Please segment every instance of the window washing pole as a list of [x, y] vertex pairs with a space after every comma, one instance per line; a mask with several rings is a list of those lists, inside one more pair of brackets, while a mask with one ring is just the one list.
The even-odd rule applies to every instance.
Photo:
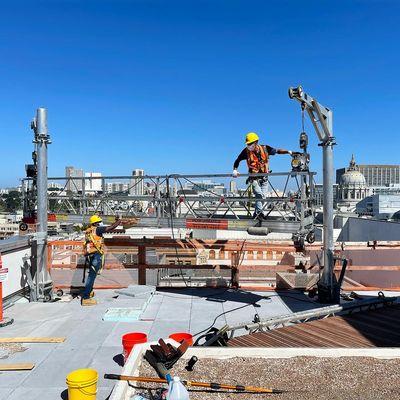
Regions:
[[[239, 385], [231, 385], [219, 383], [209, 382], [200, 382], [194, 381], [182, 380], [182, 383], [186, 385], [189, 389], [190, 386], [208, 388], [214, 390], [231, 390], [241, 392], [263, 393], [276, 394], [280, 394], [286, 392], [281, 390], [276, 389], [259, 387]], [[144, 382], [149, 383], [169, 383], [166, 379], [159, 378], [143, 377], [122, 375], [110, 374], [105, 374], [103, 378], [108, 379], [126, 381]]]
[[331, 110], [323, 106], [310, 96], [304, 92], [302, 86], [289, 88], [289, 98], [298, 100], [301, 103], [302, 109], [307, 111], [318, 137], [323, 151], [323, 244], [324, 262], [321, 279], [318, 283], [318, 298], [319, 302], [329, 304], [335, 304], [340, 302], [340, 287], [337, 282], [334, 273], [334, 258], [333, 253], [334, 249], [333, 232], [333, 177], [334, 173], [333, 160], [333, 147], [335, 144], [335, 139], [333, 135], [333, 114]]
[[48, 176], [47, 147], [51, 142], [47, 126], [47, 109], [38, 107], [36, 115], [31, 124], [31, 128], [34, 132], [34, 142], [37, 160], [36, 164], [37, 170], [37, 229], [34, 241], [36, 245], [36, 255], [35, 292], [36, 301], [47, 301], [51, 300], [53, 286], [51, 278], [47, 268], [48, 259], [47, 250], [48, 209]]

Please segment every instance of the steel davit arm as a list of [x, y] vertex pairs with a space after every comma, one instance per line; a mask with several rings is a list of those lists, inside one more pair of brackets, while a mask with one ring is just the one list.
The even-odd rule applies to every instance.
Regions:
[[334, 174], [333, 159], [333, 145], [335, 145], [335, 140], [333, 136], [333, 114], [331, 110], [324, 106], [318, 103], [315, 99], [304, 92], [302, 86], [289, 88], [288, 94], [291, 99], [295, 99], [301, 103], [302, 109], [307, 111], [318, 137], [323, 151], [323, 238], [324, 266], [321, 278], [318, 284], [318, 295], [320, 303], [326, 303], [331, 304], [340, 302], [340, 288], [333, 273], [334, 267], [334, 260], [333, 253], [334, 249], [333, 232], [333, 178]]

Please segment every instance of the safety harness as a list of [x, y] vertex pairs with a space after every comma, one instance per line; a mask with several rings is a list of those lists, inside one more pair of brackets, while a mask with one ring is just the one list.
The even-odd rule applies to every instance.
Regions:
[[249, 169], [249, 173], [268, 173], [268, 154], [265, 150], [264, 146], [260, 145], [256, 145], [255, 150], [251, 151], [247, 149], [247, 164]]
[[[94, 268], [89, 261], [90, 256], [95, 255], [93, 254], [98, 253], [101, 255], [102, 263], [100, 270], [97, 272], [100, 276], [104, 263], [104, 252], [103, 237], [96, 235], [96, 226], [91, 226], [85, 230], [84, 252], [86, 259], [86, 264], [90, 264], [90, 268], [94, 269]], [[84, 273], [85, 276], [85, 270]]]
[[90, 255], [97, 252], [101, 254], [102, 255], [104, 254], [103, 245], [103, 239], [102, 237], [97, 235], [96, 232], [96, 226], [91, 226], [85, 230], [85, 240], [84, 244], [85, 252], [86, 255]]

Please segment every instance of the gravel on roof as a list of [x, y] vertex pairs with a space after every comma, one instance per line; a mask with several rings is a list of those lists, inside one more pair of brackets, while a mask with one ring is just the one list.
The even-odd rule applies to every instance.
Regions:
[[[307, 357], [295, 357], [282, 359], [262, 359], [236, 358], [221, 360], [201, 359], [195, 364], [193, 372], [187, 372], [184, 368], [188, 360], [181, 360], [173, 367], [172, 374], [177, 375], [183, 380], [214, 382], [237, 385], [237, 384], [259, 386], [283, 390], [285, 393], [272, 395], [226, 392], [208, 392], [193, 386], [190, 390], [190, 400], [201, 400], [243, 399], [250, 400], [273, 397], [279, 400], [287, 399], [294, 400], [311, 399], [315, 400], [324, 399], [368, 400], [385, 398], [393, 400], [400, 399], [400, 359], [385, 360], [363, 357], [347, 357], [329, 358]], [[156, 377], [156, 374], [144, 359], [139, 375]], [[146, 387], [152, 387], [149, 383]]]

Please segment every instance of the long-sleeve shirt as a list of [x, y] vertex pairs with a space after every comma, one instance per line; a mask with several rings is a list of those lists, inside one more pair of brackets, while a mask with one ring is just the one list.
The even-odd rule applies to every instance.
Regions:
[[[244, 148], [235, 161], [233, 167], [233, 169], [237, 169], [241, 161], [246, 160], [247, 160], [247, 148]], [[264, 149], [268, 155], [272, 156], [276, 154], [277, 152], [278, 151], [274, 148], [268, 145], [260, 145], [264, 147]]]

